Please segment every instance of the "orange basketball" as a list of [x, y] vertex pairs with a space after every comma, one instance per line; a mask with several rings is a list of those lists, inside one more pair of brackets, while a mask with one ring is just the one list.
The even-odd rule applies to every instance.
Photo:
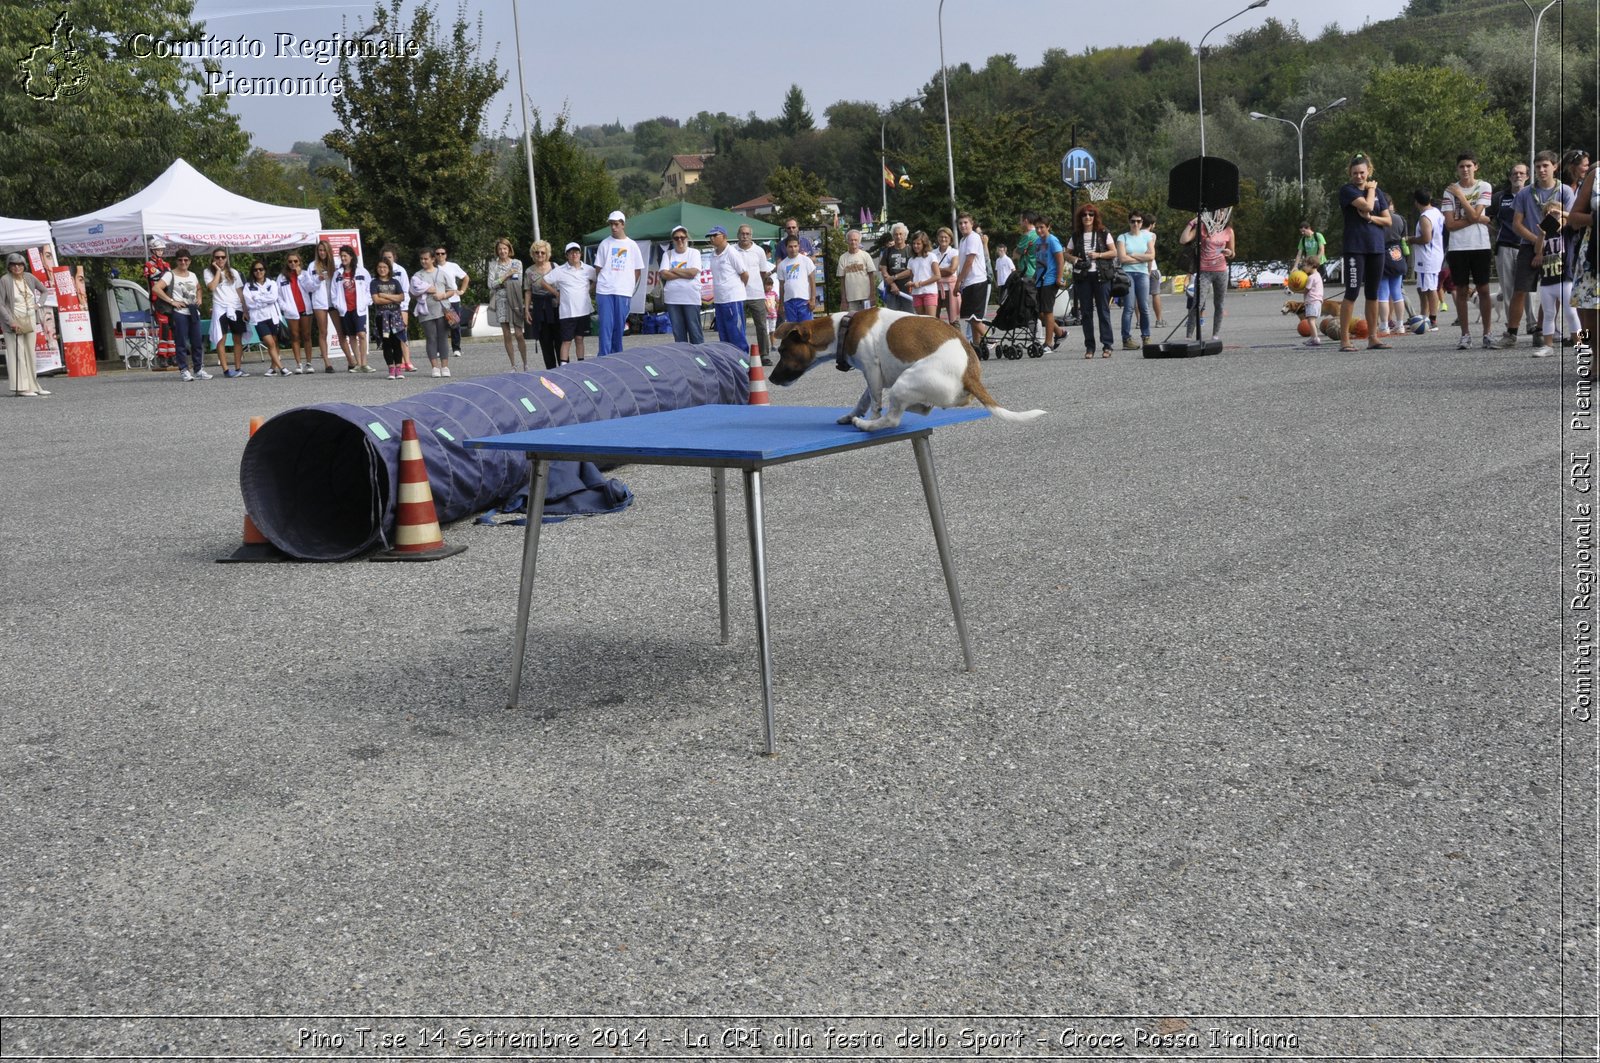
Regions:
[[1350, 330], [1353, 338], [1359, 339], [1366, 338], [1368, 334], [1368, 329], [1367, 324], [1364, 319], [1356, 319], [1351, 322]]
[[1302, 318], [1298, 324], [1298, 333], [1303, 337], [1310, 337], [1313, 333], [1313, 328], [1311, 322], [1307, 319]]

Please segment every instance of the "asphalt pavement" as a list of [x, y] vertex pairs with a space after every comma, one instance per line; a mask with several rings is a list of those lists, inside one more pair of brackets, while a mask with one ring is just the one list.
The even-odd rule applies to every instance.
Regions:
[[[531, 1028], [530, 1016], [592, 1016], [595, 1028], [651, 1027], [656, 1054], [725, 1059], [727, 1050], [663, 1043], [671, 1016], [764, 1017], [767, 1056], [783, 1015], [824, 1045], [824, 1025], [921, 1027], [902, 1016], [987, 1016], [940, 1027], [1039, 1026], [1061, 1056], [1136, 1030], [1259, 1032], [1329, 1056], [1593, 1053], [1592, 1025], [1554, 1018], [1593, 1009], [1594, 923], [1560, 875], [1573, 850], [1560, 763], [1562, 383], [1572, 357], [1530, 359], [1530, 349], [1456, 351], [1454, 329], [1395, 339], [1392, 351], [1305, 350], [1273, 292], [1231, 293], [1222, 355], [1198, 359], [1084, 358], [1076, 329], [1047, 357], [984, 364], [986, 385], [1008, 407], [1049, 411], [1030, 426], [981, 421], [938, 430], [932, 442], [979, 668], [964, 673], [910, 447], [876, 448], [769, 470], [766, 492], [779, 757], [760, 758], [760, 697], [745, 545], [734, 538], [735, 638], [719, 647], [709, 476], [695, 469], [624, 467], [632, 509], [544, 528], [523, 709], [504, 707], [522, 530], [456, 523], [444, 535], [468, 552], [437, 564], [216, 565], [240, 542], [239, 460], [249, 418], [323, 400], [381, 403], [439, 382], [343, 374], [194, 382], [137, 370], [47, 380], [48, 399], [0, 398], [0, 550], [4, 581], [0, 1013], [80, 1018], [5, 1024], [6, 1052], [294, 1055], [353, 1050], [360, 1015], [417, 1030], [471, 1025], [409, 1017], [477, 1015], [480, 1029]], [[825, 368], [772, 395], [779, 404], [850, 405], [860, 380]], [[284, 1015], [263, 1025], [89, 1019], [117, 1015]], [[499, 343], [472, 342], [454, 379], [504, 371]]]

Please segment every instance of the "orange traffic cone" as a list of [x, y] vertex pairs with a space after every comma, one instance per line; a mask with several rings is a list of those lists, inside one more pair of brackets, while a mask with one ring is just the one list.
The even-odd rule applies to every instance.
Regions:
[[428, 561], [441, 559], [466, 551], [466, 546], [447, 546], [443, 540], [424, 460], [414, 421], [406, 418], [402, 425], [400, 452], [401, 459], [396, 510], [395, 547], [372, 556], [372, 561]]
[[[230, 556], [217, 559], [218, 563], [280, 562], [289, 560], [288, 556], [275, 546], [258, 530], [248, 512], [246, 511], [243, 522], [242, 545]], [[251, 437], [264, 422], [265, 418], [257, 416], [250, 419], [248, 426], [248, 432]]]
[[761, 359], [758, 345], [750, 345], [749, 391], [748, 405], [771, 405], [764, 364]]

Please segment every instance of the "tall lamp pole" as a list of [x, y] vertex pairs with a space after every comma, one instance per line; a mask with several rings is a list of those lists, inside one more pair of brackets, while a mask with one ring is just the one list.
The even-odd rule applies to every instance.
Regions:
[[517, 58], [517, 69], [519, 96], [521, 103], [524, 131], [525, 150], [531, 209], [533, 239], [538, 242], [541, 238], [539, 211], [536, 189], [530, 127], [528, 116], [527, 98], [523, 77], [523, 60], [520, 33], [520, 21], [517, 10], [519, 0], [511, 0]]
[[1255, 2], [1207, 30], [1201, 39], [1196, 51], [1197, 67], [1197, 87], [1199, 107], [1200, 141], [1200, 156], [1206, 155], [1203, 94], [1203, 74], [1201, 62], [1205, 40], [1217, 29], [1250, 10], [1266, 6], [1269, 0], [1257, 0]]
[[886, 163], [886, 127], [887, 115], [885, 115], [880, 124], [880, 166], [879, 181], [882, 192], [882, 203], [879, 218], [879, 225], [885, 224], [887, 217], [887, 181], [884, 175], [888, 169]]
[[1304, 153], [1303, 132], [1306, 122], [1315, 115], [1325, 113], [1343, 105], [1347, 101], [1347, 97], [1341, 97], [1319, 110], [1315, 105], [1309, 106], [1300, 120], [1296, 122], [1287, 119], [1252, 111], [1249, 116], [1253, 120], [1270, 120], [1288, 124], [1296, 130], [1297, 140], [1298, 167], [1301, 212], [1301, 217], [1305, 217], [1306, 203], [1306, 193], [1304, 171]]
[[1536, 13], [1527, 0], [1521, 0], [1531, 13], [1535, 15], [1533, 42], [1532, 82], [1530, 98], [1530, 140], [1529, 175], [1533, 174], [1533, 160], [1537, 152], [1536, 128], [1537, 85], [1538, 81], [1538, 57], [1540, 26], [1543, 16], [1552, 7], [1564, 0], [1552, 0]]
[[[947, 152], [947, 170], [948, 176], [952, 231], [956, 230], [956, 189], [953, 166], [953, 153], [948, 95], [948, 82], [945, 61], [942, 28], [942, 11], [945, 0], [940, 0], [938, 11], [938, 30], [944, 113], [944, 121]], [[1259, 0], [1263, 5], [1268, 0]]]

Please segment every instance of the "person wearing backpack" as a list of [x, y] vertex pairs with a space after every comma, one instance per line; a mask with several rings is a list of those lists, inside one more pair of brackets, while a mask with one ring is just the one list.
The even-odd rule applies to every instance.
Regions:
[[1313, 272], [1324, 273], [1326, 262], [1326, 243], [1324, 235], [1316, 231], [1309, 219], [1302, 219], [1299, 228], [1300, 235], [1296, 245], [1296, 252], [1291, 270], [1298, 269], [1308, 273]]

